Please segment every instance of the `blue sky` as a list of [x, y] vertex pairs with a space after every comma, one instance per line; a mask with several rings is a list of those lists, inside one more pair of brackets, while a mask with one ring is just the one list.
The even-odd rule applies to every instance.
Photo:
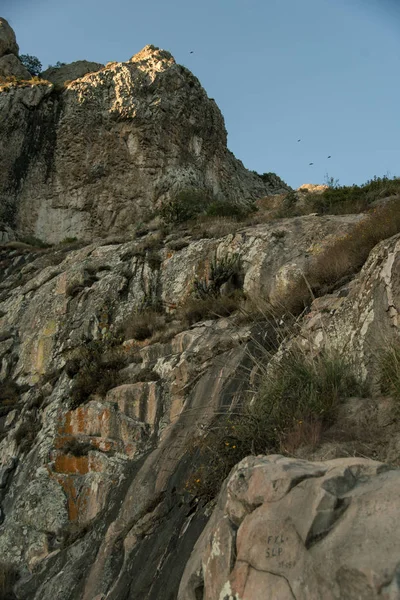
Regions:
[[148, 43], [170, 50], [178, 62], [188, 67], [200, 80], [210, 97], [215, 99], [224, 116], [228, 133], [228, 146], [247, 168], [261, 172], [274, 171], [293, 187], [309, 182], [323, 184], [326, 172], [343, 184], [361, 183], [376, 175], [400, 175], [400, 0], [201, 0], [154, 0], [150, 2], [130, 0], [0, 0], [0, 14], [10, 21], [16, 32], [21, 52], [38, 56], [45, 68], [59, 60], [65, 62], [84, 59], [102, 62], [126, 60]]

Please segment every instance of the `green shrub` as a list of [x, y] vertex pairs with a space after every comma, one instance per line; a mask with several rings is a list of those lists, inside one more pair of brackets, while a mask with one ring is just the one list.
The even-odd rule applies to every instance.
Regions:
[[162, 218], [168, 223], [182, 223], [191, 219], [197, 215], [205, 211], [210, 202], [210, 197], [205, 191], [196, 189], [188, 189], [178, 192], [174, 199], [163, 205], [160, 212]]
[[337, 352], [321, 352], [316, 358], [306, 354], [298, 347], [288, 351], [271, 372], [266, 368], [269, 358], [269, 350], [260, 358], [255, 359], [260, 375], [251, 394], [243, 399], [236, 411], [228, 415], [219, 416], [208, 434], [197, 442], [194, 448], [195, 460], [199, 466], [187, 483], [186, 489], [209, 500], [217, 494], [221, 483], [235, 464], [249, 454], [287, 453], [286, 447], [295, 450], [294, 439], [300, 444], [308, 444], [310, 432], [320, 434], [335, 422], [339, 405], [345, 398], [362, 393], [362, 387], [354, 375], [351, 365]]
[[32, 235], [30, 235], [19, 239], [20, 242], [24, 243], [33, 247], [41, 248], [45, 249], [51, 247], [51, 245], [42, 241], [42, 240]]
[[376, 177], [360, 186], [354, 184], [351, 186], [339, 186], [337, 181], [321, 194], [314, 197], [313, 202], [313, 207], [315, 211], [321, 214], [341, 214], [362, 212], [366, 210], [377, 200], [394, 195], [400, 194], [400, 178]]
[[211, 262], [208, 276], [202, 279], [196, 279], [194, 282], [194, 292], [196, 298], [203, 299], [208, 296], [218, 296], [222, 285], [230, 280], [232, 283], [232, 287], [237, 289], [240, 285], [241, 259], [240, 254], [236, 253], [222, 257], [217, 257], [216, 253]]
[[257, 211], [257, 207], [253, 204], [249, 204], [244, 206], [239, 205], [230, 203], [226, 201], [219, 200], [214, 200], [207, 206], [204, 212], [205, 216], [216, 217], [226, 217], [233, 218], [239, 221], [244, 219], [253, 213]]
[[26, 54], [21, 56], [20, 54], [19, 59], [32, 76], [39, 76], [42, 69], [42, 65], [39, 59], [35, 56]]

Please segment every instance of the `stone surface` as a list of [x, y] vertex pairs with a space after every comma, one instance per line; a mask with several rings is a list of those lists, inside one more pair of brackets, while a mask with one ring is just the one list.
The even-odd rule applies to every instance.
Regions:
[[[355, 600], [361, 598], [395, 598], [400, 592], [400, 584], [397, 576], [400, 545], [397, 524], [399, 515], [398, 496], [400, 485], [400, 470], [391, 470], [388, 465], [361, 458], [340, 459], [316, 463], [276, 456], [246, 458], [236, 466], [220, 498], [212, 528], [207, 528], [197, 542], [181, 582], [178, 600], [189, 600], [200, 597], [206, 600], [244, 599], [253, 600], [272, 598], [279, 600], [296, 599], [301, 600], [338, 599]], [[204, 584], [204, 595], [195, 596], [195, 588], [200, 589]], [[215, 575], [216, 560], [219, 568]], [[232, 505], [235, 515], [232, 521]], [[213, 586], [206, 584], [212, 579]], [[225, 501], [225, 510], [220, 509]]]
[[[239, 204], [246, 204], [266, 194], [290, 189], [277, 176], [266, 182], [259, 176], [246, 170], [227, 148], [227, 135], [223, 118], [214, 100], [208, 98], [198, 79], [186, 68], [177, 64], [169, 53], [148, 45], [125, 63], [111, 63], [94, 73], [89, 73], [67, 84], [65, 89], [43, 92], [32, 107], [30, 88], [15, 85], [0, 94], [0, 219], [24, 235], [34, 235], [46, 241], [55, 242], [70, 237], [89, 240], [97, 236], [122, 233], [132, 230], [136, 224], [150, 219], [156, 209], [171, 199], [182, 189], [199, 189], [212, 196]], [[76, 67], [62, 67], [57, 71], [62, 80], [69, 71], [71, 77], [89, 68], [85, 63]]]
[[27, 69], [23, 65], [18, 58], [18, 57], [13, 54], [7, 54], [0, 58], [0, 78], [4, 77], [4, 78], [12, 76], [16, 77], [20, 79], [27, 80], [31, 79], [31, 75]]
[[8, 54], [13, 54], [17, 56], [19, 52], [19, 48], [17, 43], [15, 34], [13, 30], [5, 18], [0, 17], [0, 58]]
[[50, 67], [41, 73], [42, 78], [49, 81], [55, 85], [62, 86], [66, 82], [70, 82], [82, 77], [89, 73], [92, 73], [104, 68], [104, 64], [82, 60], [80, 60], [67, 64], [63, 65], [60, 67]]

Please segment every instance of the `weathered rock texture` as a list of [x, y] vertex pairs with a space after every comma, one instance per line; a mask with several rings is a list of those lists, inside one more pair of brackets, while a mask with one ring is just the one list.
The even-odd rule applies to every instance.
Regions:
[[227, 135], [223, 118], [214, 100], [208, 98], [199, 81], [185, 67], [178, 65], [169, 53], [151, 46], [147, 46], [126, 63], [110, 63], [104, 68], [97, 64], [81, 63], [59, 68], [56, 74], [49, 72], [49, 79], [59, 83], [69, 72], [73, 78], [95, 68], [96, 72], [87, 74], [59, 89], [51, 86], [35, 86], [34, 101], [31, 87], [14, 86], [0, 92], [0, 218], [23, 235], [34, 235], [46, 241], [55, 242], [71, 237], [89, 240], [102, 235], [125, 232], [141, 221], [146, 220], [153, 211], [183, 188], [200, 189], [217, 198], [244, 204], [267, 194], [290, 189], [278, 178], [265, 182], [261, 177], [246, 170], [227, 148]]
[[309, 253], [354, 223], [355, 216], [320, 218], [304, 217], [275, 224], [251, 227], [220, 239], [187, 240], [188, 246], [177, 251], [167, 244], [159, 249], [161, 260], [158, 268], [151, 267], [150, 257], [142, 248], [155, 234], [123, 244], [104, 241], [74, 249], [64, 245], [39, 251], [14, 242], [2, 248], [0, 292], [0, 379], [3, 385], [15, 379], [22, 388], [17, 399], [11, 396], [1, 405], [0, 428], [0, 455], [4, 473], [2, 486], [0, 552], [3, 559], [19, 566], [23, 576], [18, 585], [20, 598], [92, 599], [102, 593], [119, 600], [125, 598], [159, 599], [166, 589], [165, 597], [175, 598], [186, 560], [208, 517], [206, 511], [184, 488], [193, 468], [187, 447], [222, 407], [229, 408], [248, 380], [250, 361], [248, 349], [253, 337], [251, 325], [237, 325], [234, 318], [199, 323], [161, 343], [127, 341], [124, 346], [129, 364], [121, 370], [121, 381], [104, 396], [93, 395], [79, 408], [70, 407], [73, 383], [64, 370], [70, 353], [91, 338], [100, 339], [134, 316], [131, 311], [160, 300], [169, 311], [186, 300], [192, 291], [194, 278], [204, 278], [215, 254], [221, 258], [238, 253], [242, 256], [242, 284], [249, 296], [274, 294], [275, 281], [282, 285], [281, 271], [288, 273], [306, 261]]
[[[236, 467], [214, 510], [187, 487], [196, 462], [191, 451], [220, 413], [237, 407], [238, 398], [255, 381], [252, 355], [268, 342], [269, 322], [253, 324], [241, 315], [198, 321], [190, 327], [179, 311], [200, 283], [207, 289], [212, 263], [223, 268], [234, 258], [238, 272], [220, 279], [215, 293], [222, 296], [240, 288], [250, 300], [278, 302], [307, 268], [308, 261], [332, 240], [349, 232], [362, 215], [316, 217], [312, 215], [244, 227], [238, 222], [230, 234], [214, 234], [211, 221], [203, 240], [184, 227], [167, 235], [153, 223], [138, 229], [136, 239], [123, 233], [183, 187], [200, 188], [239, 204], [285, 188], [279, 179], [251, 175], [227, 150], [224, 122], [214, 102], [208, 99], [196, 78], [163, 51], [149, 46], [128, 62], [110, 64], [56, 90], [52, 82], [24, 83], [0, 91], [0, 180], [2, 219], [0, 234], [0, 482], [0, 576], [15, 566], [20, 576], [12, 592], [18, 600], [170, 600], [187, 600], [256, 600], [262, 598], [318, 600], [393, 599], [399, 596], [398, 572], [399, 472], [382, 464], [387, 460], [400, 464], [400, 433], [393, 399], [355, 398], [344, 407], [340, 418], [354, 422], [363, 415], [391, 440], [379, 453], [380, 462], [351, 458], [337, 462], [321, 460], [357, 452], [353, 447], [318, 448], [315, 464], [278, 457], [248, 458]], [[363, 381], [375, 384], [381, 344], [398, 334], [400, 303], [400, 235], [378, 244], [359, 275], [328, 296], [316, 299], [296, 330], [300, 334], [284, 341], [269, 364], [271, 369], [293, 342], [304, 346], [305, 353], [333, 345], [356, 366]], [[84, 240], [39, 250], [14, 239], [15, 231], [54, 240], [75, 236]], [[151, 324], [165, 329], [131, 338], [129, 331], [145, 308], [161, 308]], [[107, 231], [120, 234], [103, 239]]]
[[15, 77], [19, 79], [27, 80], [31, 79], [31, 75], [18, 58], [18, 57], [13, 54], [7, 54], [0, 58], [0, 78], [2, 77], [6, 78], [11, 77]]
[[246, 458], [236, 466], [220, 498], [212, 517], [195, 547], [181, 582], [178, 600], [263, 600], [268, 597], [277, 600], [347, 600], [397, 598], [400, 594], [400, 554], [398, 493], [400, 488], [400, 470], [391, 470], [388, 465], [361, 458], [347, 458], [315, 463], [275, 456]]
[[54, 84], [59, 86], [82, 77], [87, 74], [98, 71], [104, 67], [104, 64], [81, 60], [75, 62], [63, 65], [60, 67], [50, 67], [40, 74], [44, 79]]
[[5, 18], [0, 17], [0, 57], [3, 57], [4, 55], [11, 54], [18, 56], [19, 48], [17, 43], [15, 34], [13, 30]]

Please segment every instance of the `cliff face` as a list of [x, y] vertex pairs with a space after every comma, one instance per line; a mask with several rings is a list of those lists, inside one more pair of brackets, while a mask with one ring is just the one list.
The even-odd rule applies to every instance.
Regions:
[[268, 184], [245, 168], [226, 148], [227, 136], [222, 115], [214, 101], [209, 98], [197, 79], [184, 67], [177, 65], [170, 53], [148, 46], [126, 63], [112, 63], [60, 87], [57, 77], [79, 76], [83, 72], [97, 66], [89, 63], [74, 63], [76, 68], [60, 67], [60, 73], [48, 72], [49, 79], [57, 84], [55, 90], [51, 83], [22, 84], [0, 89], [0, 200], [4, 221], [23, 235], [32, 234], [46, 241], [57, 242], [69, 237], [88, 239], [112, 233], [127, 233], [136, 224], [149, 218], [157, 207], [183, 189], [203, 190], [213, 197], [239, 204], [247, 203], [269, 193], [283, 191], [289, 188], [278, 178]]
[[[221, 424], [220, 414], [243, 415], [241, 401], [256, 397], [262, 371], [274, 372], [296, 346], [307, 356], [319, 356], [333, 347], [355, 368], [354, 374], [362, 383], [377, 384], [380, 348], [398, 332], [400, 304], [400, 235], [377, 244], [358, 275], [343, 273], [343, 261], [354, 261], [355, 245], [337, 257], [332, 254], [335, 242], [353, 240], [357, 232], [367, 239], [373, 225], [361, 215], [316, 215], [271, 219], [278, 208], [284, 213], [296, 198], [307, 209], [303, 194], [278, 195], [287, 188], [276, 176], [263, 179], [245, 170], [226, 148], [226, 133], [220, 112], [194, 77], [166, 52], [148, 46], [128, 62], [103, 65], [81, 61], [47, 72], [48, 81], [3, 81], [0, 87], [0, 177], [2, 224], [0, 231], [0, 600], [260, 600], [269, 597], [279, 600], [390, 600], [399, 597], [399, 470], [384, 463], [400, 464], [400, 433], [396, 400], [379, 396], [346, 398], [324, 438], [304, 437], [303, 420], [296, 420], [293, 431], [303, 433], [294, 459], [276, 455], [244, 458], [211, 495], [207, 489], [212, 470], [200, 451]], [[243, 205], [261, 195], [257, 219], [211, 218], [168, 226], [150, 218], [161, 204], [183, 188], [201, 189], [218, 198]], [[290, 328], [287, 310], [274, 320], [269, 309], [301, 291], [301, 286], [321, 256], [338, 270], [325, 287]], [[0, 46], [19, 63], [15, 39], [0, 19]], [[42, 249], [11, 238], [34, 235], [57, 243]], [[252, 311], [252, 300], [269, 312]], [[129, 235], [138, 221], [150, 221]], [[322, 191], [309, 186], [307, 197]]]

